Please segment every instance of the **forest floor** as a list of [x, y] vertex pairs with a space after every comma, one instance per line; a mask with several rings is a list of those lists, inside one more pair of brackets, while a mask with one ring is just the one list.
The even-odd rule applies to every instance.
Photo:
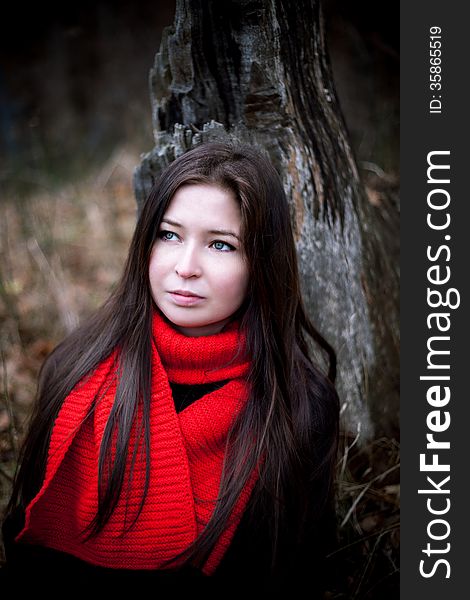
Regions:
[[[38, 371], [45, 357], [61, 339], [106, 298], [120, 275], [135, 224], [135, 202], [131, 184], [133, 168], [139, 163], [138, 153], [122, 148], [115, 152], [98, 172], [80, 182], [56, 187], [40, 181], [35, 194], [11, 195], [3, 198], [0, 207], [0, 459], [0, 519], [9, 496], [20, 444], [25, 431], [35, 393]], [[343, 434], [337, 476], [338, 547], [329, 557], [328, 590], [325, 600], [391, 600], [399, 597], [399, 440], [394, 438], [381, 437], [365, 443]], [[377, 177], [369, 177], [367, 191], [372, 202], [379, 200], [385, 182]], [[0, 537], [0, 563], [4, 561]]]

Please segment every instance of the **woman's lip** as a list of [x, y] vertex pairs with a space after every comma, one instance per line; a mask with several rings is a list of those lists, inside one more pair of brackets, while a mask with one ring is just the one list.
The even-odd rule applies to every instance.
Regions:
[[187, 297], [195, 297], [202, 298], [202, 297], [196, 294], [189, 291], [183, 290], [173, 290], [168, 293], [175, 294]]
[[168, 292], [170, 297], [174, 303], [180, 306], [191, 306], [199, 303], [204, 301], [204, 298], [199, 296], [193, 295], [183, 295], [176, 292]]

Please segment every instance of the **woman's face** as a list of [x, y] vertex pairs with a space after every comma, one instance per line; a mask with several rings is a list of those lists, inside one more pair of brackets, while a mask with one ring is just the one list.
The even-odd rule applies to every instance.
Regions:
[[232, 192], [215, 185], [203, 184], [188, 184], [179, 188], [173, 197], [163, 217], [157, 239], [152, 250], [149, 268], [149, 275], [152, 297], [157, 306], [179, 331], [188, 336], [200, 336], [218, 333], [242, 304], [247, 292], [248, 282], [248, 269], [241, 242], [241, 217], [239, 205]]

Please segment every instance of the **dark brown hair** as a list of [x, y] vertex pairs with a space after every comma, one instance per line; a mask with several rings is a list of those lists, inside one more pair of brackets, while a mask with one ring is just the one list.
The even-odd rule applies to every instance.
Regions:
[[[280, 177], [263, 152], [247, 145], [214, 142], [200, 145], [181, 155], [163, 171], [142, 208], [131, 243], [123, 274], [115, 290], [101, 308], [54, 349], [43, 364], [39, 378], [36, 407], [24, 445], [10, 505], [25, 507], [38, 491], [44, 476], [48, 445], [54, 421], [65, 398], [79, 381], [119, 346], [120, 380], [100, 451], [99, 509], [88, 533], [93, 536], [106, 524], [126, 484], [131, 485], [132, 476], [125, 482], [125, 465], [130, 452], [135, 462], [136, 448], [129, 448], [130, 434], [142, 404], [142, 421], [137, 428], [146, 451], [148, 483], [150, 438], [149, 425], [151, 373], [151, 323], [153, 303], [148, 276], [150, 255], [163, 217], [175, 192], [183, 185], [193, 183], [214, 184], [233, 191], [240, 205], [242, 220], [242, 242], [249, 269], [249, 289], [244, 305], [237, 316], [246, 332], [248, 351], [252, 358], [249, 380], [251, 394], [245, 408], [235, 422], [228, 440], [225, 465], [216, 508], [202, 535], [186, 554], [192, 565], [201, 566], [225, 527], [235, 503], [254, 467], [261, 464], [259, 481], [253, 493], [251, 506], [266, 518], [273, 533], [273, 558], [283, 524], [284, 511], [289, 504], [296, 519], [296, 530], [299, 534], [313, 497], [316, 515], [320, 516], [331, 495], [338, 436], [338, 399], [333, 383], [335, 376], [335, 356], [333, 350], [316, 330], [307, 316], [302, 302], [296, 253], [290, 221], [288, 204]], [[306, 336], [310, 336], [330, 358], [329, 374], [324, 374], [310, 359]], [[114, 461], [111, 455], [111, 441], [116, 430], [117, 438]]]

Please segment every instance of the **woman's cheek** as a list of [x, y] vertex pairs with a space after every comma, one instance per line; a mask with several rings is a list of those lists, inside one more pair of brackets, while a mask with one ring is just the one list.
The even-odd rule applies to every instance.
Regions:
[[249, 279], [248, 270], [244, 262], [240, 261], [233, 265], [231, 269], [224, 269], [221, 273], [219, 279], [219, 288], [224, 292], [231, 295], [231, 296], [240, 300], [244, 299], [247, 293]]

